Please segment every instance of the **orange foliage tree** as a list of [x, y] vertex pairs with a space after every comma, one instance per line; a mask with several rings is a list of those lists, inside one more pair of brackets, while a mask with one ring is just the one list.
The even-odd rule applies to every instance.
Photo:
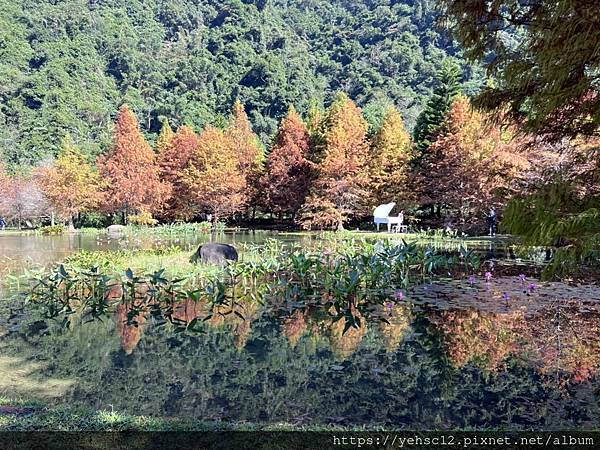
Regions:
[[247, 195], [250, 201], [253, 205], [259, 202], [260, 180], [264, 169], [265, 153], [258, 137], [253, 131], [243, 104], [237, 99], [233, 107], [231, 122], [226, 130], [226, 135], [234, 144], [241, 174], [245, 177], [248, 191]]
[[267, 162], [267, 168], [263, 184], [265, 188], [266, 205], [272, 212], [291, 214], [293, 218], [304, 201], [309, 187], [310, 179], [310, 164], [307, 159], [310, 147], [310, 137], [308, 129], [295, 109], [291, 107], [287, 115], [281, 123]]
[[174, 137], [174, 133], [167, 119], [162, 122], [162, 127], [156, 142], [156, 152], [161, 155], [171, 144], [171, 142]]
[[400, 112], [394, 108], [390, 108], [385, 117], [382, 126], [373, 139], [370, 162], [371, 174], [371, 186], [374, 206], [385, 203], [394, 202], [402, 206], [407, 206], [413, 199], [410, 164], [412, 157], [412, 140], [404, 125]]
[[338, 96], [324, 118], [323, 148], [318, 150], [316, 157], [318, 163], [316, 177], [309, 194], [301, 210], [300, 222], [306, 229], [317, 228], [343, 229], [343, 223], [351, 217], [365, 212], [364, 201], [368, 193], [367, 186], [369, 181], [368, 166], [368, 145], [366, 136], [368, 125], [359, 108], [345, 94]]
[[246, 179], [240, 170], [236, 153], [237, 147], [230, 137], [217, 128], [208, 126], [200, 136], [199, 143], [186, 168], [181, 175], [181, 181], [187, 192], [188, 207], [192, 215], [202, 212], [211, 213], [215, 222], [220, 218], [229, 216], [243, 209], [247, 198], [246, 193]]
[[98, 206], [102, 198], [99, 174], [90, 165], [83, 154], [73, 143], [71, 136], [67, 134], [63, 141], [61, 150], [53, 165], [39, 169], [37, 174], [39, 182], [54, 211], [61, 217], [67, 220], [70, 228], [73, 228], [73, 217], [81, 212], [88, 211]]
[[137, 212], [154, 212], [159, 210], [168, 191], [168, 185], [160, 181], [158, 167], [153, 150], [144, 138], [140, 130], [138, 121], [128, 106], [124, 105], [119, 112], [115, 126], [114, 143], [112, 148], [107, 155], [98, 158], [98, 168], [106, 183], [105, 209], [110, 212], [121, 212], [125, 219], [128, 213]]
[[529, 165], [528, 160], [521, 147], [510, 131], [504, 130], [492, 124], [489, 118], [473, 108], [467, 98], [461, 96], [456, 99], [436, 139], [429, 148], [429, 152], [421, 164], [421, 185], [422, 203], [438, 205], [438, 211], [444, 210], [447, 217], [461, 225], [482, 221], [489, 208], [502, 206], [513, 192], [513, 188], [518, 177], [526, 171]]
[[198, 136], [190, 126], [182, 126], [177, 131], [170, 141], [169, 145], [165, 147], [158, 157], [161, 180], [170, 184], [169, 198], [162, 214], [166, 217], [172, 219], [189, 219], [193, 214], [193, 209], [189, 207], [188, 202], [187, 188], [183, 183], [181, 179], [182, 172], [188, 165], [198, 146], [200, 141]]

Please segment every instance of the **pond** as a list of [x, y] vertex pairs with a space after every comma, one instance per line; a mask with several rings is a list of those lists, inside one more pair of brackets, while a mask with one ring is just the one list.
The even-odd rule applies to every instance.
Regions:
[[[0, 275], [3, 269], [12, 271], [24, 268], [46, 266], [63, 260], [68, 256], [81, 250], [90, 251], [97, 251], [144, 248], [153, 248], [163, 246], [177, 245], [186, 250], [190, 251], [198, 245], [211, 239], [210, 234], [200, 233], [184, 233], [163, 236], [150, 234], [146, 235], [113, 234], [103, 233], [78, 233], [58, 235], [41, 235], [7, 234], [0, 232]], [[275, 238], [285, 241], [295, 241], [298, 237], [283, 235], [272, 232], [261, 232], [246, 231], [235, 233], [231, 232], [219, 234], [219, 241], [232, 244], [251, 243], [262, 243], [268, 238]]]
[[[512, 429], [596, 429], [600, 419], [600, 297], [598, 286], [542, 282], [518, 275], [486, 277], [478, 273], [468, 279], [439, 278], [407, 289], [396, 303], [374, 308], [373, 314], [362, 316], [361, 326], [344, 331], [344, 323], [310, 307], [294, 309], [270, 302], [244, 302], [238, 314], [208, 315], [206, 305], [192, 300], [177, 301], [171, 315], [186, 323], [196, 318], [204, 319], [195, 330], [181, 332], [156, 320], [154, 316], [122, 302], [105, 320], [88, 321], [84, 316], [70, 315], [68, 328], [55, 321], [26, 321], [26, 309], [18, 297], [0, 309], [0, 396], [34, 399], [51, 406], [65, 405], [162, 417], [196, 417], [208, 420], [269, 424], [375, 426], [417, 429], [497, 428]], [[79, 248], [94, 248], [96, 237], [84, 237], [80, 240], [34, 238], [44, 253], [57, 260]], [[267, 235], [243, 236], [248, 242], [262, 243]], [[49, 242], [63, 242], [50, 250]], [[103, 242], [97, 246], [112, 246], [116, 243]]]
[[[0, 275], [9, 271], [13, 272], [32, 267], [44, 267], [62, 261], [68, 256], [82, 250], [89, 251], [146, 248], [153, 248], [174, 245], [191, 252], [200, 244], [215, 238], [220, 242], [236, 245], [264, 243], [268, 239], [276, 239], [285, 243], [297, 242], [303, 245], [308, 245], [320, 236], [315, 233], [282, 233], [258, 230], [221, 233], [216, 237], [202, 233], [182, 233], [171, 235], [128, 235], [111, 235], [106, 233], [92, 234], [80, 233], [48, 236], [40, 235], [17, 235], [0, 232]], [[538, 249], [525, 249], [515, 245], [509, 239], [497, 240], [450, 240], [437, 242], [433, 239], [431, 245], [456, 247], [462, 244], [474, 250], [486, 258], [519, 260], [525, 263], [536, 261], [543, 261], [546, 257], [545, 251]], [[402, 236], [385, 235], [389, 238], [400, 241]], [[366, 233], [365, 239], [375, 239], [373, 233]], [[356, 238], [361, 239], [361, 235], [357, 233]]]

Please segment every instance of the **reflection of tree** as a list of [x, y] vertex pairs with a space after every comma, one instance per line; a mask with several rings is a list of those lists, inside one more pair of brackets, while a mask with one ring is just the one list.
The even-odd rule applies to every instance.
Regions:
[[462, 367], [469, 363], [478, 362], [491, 371], [498, 369], [507, 356], [519, 350], [520, 342], [518, 332], [523, 328], [524, 316], [523, 312], [519, 310], [508, 312], [494, 312], [471, 309], [459, 309], [455, 310], [433, 310], [430, 317], [431, 322], [437, 325], [438, 329], [443, 333], [445, 346], [449, 357], [457, 367]]
[[121, 344], [122, 348], [126, 354], [132, 354], [142, 337], [146, 320], [146, 315], [143, 313], [139, 313], [131, 316], [132, 308], [130, 303], [119, 303], [116, 309], [116, 328], [121, 340]]
[[233, 308], [226, 306], [218, 306], [213, 308], [212, 315], [207, 322], [209, 326], [218, 328], [221, 327], [226, 327], [230, 330], [234, 337], [234, 343], [237, 348], [242, 348], [245, 346], [251, 331], [251, 326], [257, 311], [257, 303], [249, 301], [241, 301]]
[[199, 302], [189, 298], [182, 301], [178, 302], [173, 305], [172, 318], [175, 322], [180, 322], [184, 324], [189, 324], [192, 320], [197, 318], [206, 316], [207, 314], [205, 310], [206, 308], [205, 304]]
[[[217, 326], [205, 325], [200, 333], [189, 332], [175, 333], [170, 326], [154, 327], [149, 319], [144, 325], [144, 342], [129, 357], [113, 351], [117, 341], [113, 325], [98, 321], [79, 325], [67, 332], [30, 336], [26, 342], [19, 334], [3, 338], [11, 353], [36, 358], [42, 348], [48, 367], [39, 376], [75, 379], [76, 388], [64, 398], [70, 405], [103, 409], [112, 404], [115, 410], [137, 414], [193, 416], [216, 420], [325, 424], [333, 422], [345, 424], [403, 424], [417, 428], [446, 429], [460, 427], [594, 428], [600, 417], [600, 397], [594, 394], [598, 382], [569, 384], [568, 389], [557, 389], [553, 376], [545, 376], [524, 358], [509, 356], [504, 360], [505, 371], [492, 372], [473, 364], [466, 364], [458, 370], [446, 370], [446, 357], [440, 352], [439, 339], [447, 346], [446, 336], [426, 318], [434, 313], [415, 310], [411, 326], [413, 332], [394, 353], [386, 352], [381, 339], [372, 332], [359, 343], [366, 350], [349, 355], [340, 363], [327, 338], [300, 339], [294, 347], [267, 314], [255, 314], [252, 324], [252, 336], [244, 349], [236, 348], [229, 315]], [[310, 325], [316, 323], [329, 332], [331, 323], [315, 315], [306, 318], [310, 335], [317, 329]], [[188, 304], [188, 319], [194, 308]], [[595, 325], [587, 320], [582, 325]]]
[[444, 310], [434, 310], [430, 311], [430, 319], [442, 333], [445, 350], [456, 367], [461, 368], [470, 363], [478, 364], [489, 370], [497, 370], [503, 367], [507, 358], [512, 354], [528, 361], [543, 374], [565, 374], [571, 382], [582, 382], [590, 379], [600, 371], [600, 337], [597, 332], [600, 327], [600, 314], [593, 312], [582, 313], [581, 305], [569, 307], [557, 306], [539, 307], [539, 310], [528, 315], [522, 310], [499, 312], [470, 309]]
[[293, 312], [291, 316], [285, 319], [283, 325], [283, 331], [287, 337], [289, 342], [292, 347], [295, 347], [302, 336], [306, 331], [307, 333], [308, 326], [305, 313], [298, 309]]
[[367, 332], [367, 322], [358, 310], [353, 310], [352, 314], [361, 320], [361, 325], [359, 328], [351, 327], [344, 332], [346, 325], [346, 319], [344, 318], [334, 322], [328, 321], [331, 323], [327, 324], [329, 341], [334, 352], [337, 356], [343, 359], [350, 357], [358, 348], [360, 344]]
[[400, 345], [404, 336], [410, 327], [410, 308], [406, 305], [395, 305], [388, 310], [387, 307], [383, 317], [390, 323], [381, 322], [380, 328], [384, 337], [385, 347], [388, 352], [394, 352]]
[[583, 312], [580, 304], [568, 304], [532, 317], [530, 324], [534, 348], [538, 348], [539, 356], [542, 362], [541, 371], [546, 374], [559, 373], [566, 374], [569, 380], [576, 382], [582, 382], [590, 379], [599, 372], [600, 364], [600, 336], [597, 332], [600, 328], [600, 314], [596, 311]]

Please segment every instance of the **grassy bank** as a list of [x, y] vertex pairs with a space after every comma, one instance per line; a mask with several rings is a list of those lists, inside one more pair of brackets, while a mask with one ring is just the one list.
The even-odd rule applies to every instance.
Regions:
[[244, 422], [209, 421], [191, 417], [173, 417], [134, 415], [109, 409], [105, 410], [95, 410], [80, 408], [74, 408], [64, 405], [56, 407], [48, 407], [41, 403], [9, 398], [0, 396], [0, 431], [296, 431], [373, 430], [384, 429], [380, 424], [369, 427], [363, 426], [316, 425], [301, 425], [281, 422], [271, 424]]

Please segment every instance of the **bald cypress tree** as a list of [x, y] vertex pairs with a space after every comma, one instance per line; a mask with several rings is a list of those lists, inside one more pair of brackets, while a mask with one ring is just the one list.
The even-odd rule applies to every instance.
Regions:
[[106, 184], [105, 207], [108, 212], [120, 212], [126, 217], [128, 213], [137, 212], [155, 212], [161, 209], [165, 197], [168, 191], [168, 186], [160, 181], [158, 167], [154, 152], [142, 134], [136, 117], [126, 104], [119, 112], [115, 126], [114, 143], [109, 153], [98, 158], [98, 168]]
[[243, 104], [237, 99], [233, 106], [231, 122], [225, 131], [226, 137], [232, 142], [236, 150], [238, 163], [240, 172], [244, 178], [248, 190], [247, 195], [249, 206], [253, 207], [260, 203], [264, 203], [263, 197], [260, 191], [260, 180], [264, 171], [265, 153], [258, 137], [254, 132]]
[[160, 154], [164, 152], [164, 150], [168, 148], [174, 136], [174, 133], [167, 119], [165, 119], [162, 124], [161, 130], [156, 143], [156, 153]]
[[170, 185], [170, 194], [166, 202], [167, 203], [162, 212], [163, 217], [171, 220], [176, 219], [188, 219], [193, 216], [193, 212], [186, 203], [187, 200], [186, 189], [181, 180], [181, 174], [188, 164], [199, 144], [199, 137], [190, 126], [181, 126], [170, 140], [170, 142], [158, 156], [158, 162], [160, 170], [161, 179]]
[[378, 205], [384, 203], [395, 202], [403, 206], [407, 206], [413, 198], [413, 187], [410, 182], [410, 162], [412, 158], [412, 139], [405, 127], [400, 112], [394, 108], [390, 108], [387, 112], [381, 127], [373, 139], [370, 159], [371, 177], [371, 191], [373, 199], [373, 205]]
[[322, 153], [318, 155], [316, 177], [306, 201], [301, 210], [300, 222], [306, 229], [319, 228], [342, 229], [345, 221], [363, 212], [365, 207], [364, 201], [367, 197], [369, 176], [367, 163], [368, 155], [367, 131], [368, 125], [361, 112], [354, 102], [342, 93], [328, 110], [324, 122], [324, 144]]
[[264, 183], [265, 193], [268, 209], [276, 213], [287, 213], [294, 216], [304, 202], [308, 190], [310, 179], [310, 165], [308, 159], [310, 144], [310, 135], [306, 125], [294, 108], [290, 107], [288, 114], [281, 122], [276, 138], [268, 159]]

